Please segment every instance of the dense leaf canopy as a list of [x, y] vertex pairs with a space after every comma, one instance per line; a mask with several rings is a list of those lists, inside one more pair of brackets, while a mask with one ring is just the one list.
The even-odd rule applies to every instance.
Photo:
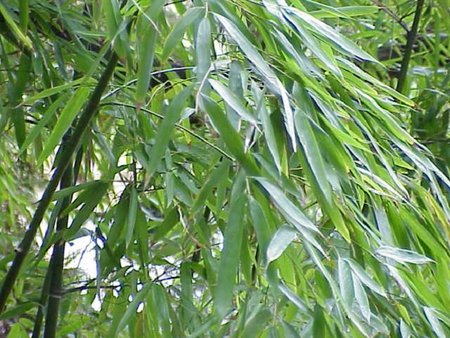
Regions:
[[[0, 153], [2, 164], [0, 168], [0, 333], [10, 331], [9, 337], [41, 336], [136, 337], [449, 337], [449, 250], [449, 79], [449, 9], [445, 1], [309, 1], [305, 0], [81, 1], [7, 1], [0, 2]], [[74, 255], [67, 252], [73, 242], [87, 247]], [[90, 252], [91, 261], [81, 258]]]

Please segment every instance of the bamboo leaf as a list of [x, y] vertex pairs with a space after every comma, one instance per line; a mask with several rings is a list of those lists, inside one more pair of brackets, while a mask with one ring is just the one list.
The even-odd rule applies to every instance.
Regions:
[[246, 198], [244, 193], [240, 192], [237, 196], [234, 197], [231, 203], [229, 212], [230, 216], [226, 228], [224, 236], [224, 241], [220, 264], [218, 280], [218, 284], [215, 291], [215, 305], [218, 316], [222, 318], [226, 315], [231, 307], [231, 302], [236, 281], [236, 274], [239, 264], [240, 251], [242, 243], [244, 223], [243, 212], [245, 210]]
[[136, 219], [138, 208], [138, 196], [136, 188], [134, 186], [131, 188], [130, 197], [128, 211], [128, 217], [126, 227], [127, 225], [126, 232], [126, 246], [128, 247], [131, 242], [132, 241], [135, 229]]
[[233, 110], [237, 112], [241, 118], [251, 123], [256, 127], [258, 123], [254, 116], [249, 112], [247, 110], [244, 106], [232, 91], [218, 81], [209, 78], [209, 82], [212, 86], [217, 92]]
[[370, 55], [362, 50], [356, 45], [340, 34], [329, 26], [317, 19], [307, 13], [297, 9], [290, 7], [289, 9], [285, 9], [286, 12], [297, 17], [303, 25], [308, 27], [308, 29], [335, 44], [345, 51], [351, 55], [359, 58], [363, 60], [380, 63]]
[[249, 157], [244, 151], [244, 146], [241, 137], [233, 127], [219, 106], [209, 98], [203, 95], [200, 102], [203, 111], [207, 112], [213, 123], [219, 132], [220, 135], [233, 156], [240, 162], [250, 175], [257, 174], [259, 170], [252, 158]]
[[86, 190], [84, 195], [86, 199], [83, 201], [84, 203], [80, 210], [78, 211], [69, 228], [64, 232], [63, 236], [66, 242], [67, 241], [71, 240], [77, 233], [81, 227], [90, 216], [94, 210], [98, 205], [103, 197], [106, 193], [109, 186], [108, 182], [99, 181], [97, 185], [93, 185], [88, 189]]
[[111, 326], [109, 337], [117, 337], [120, 332], [128, 325], [129, 325], [131, 321], [136, 314], [137, 309], [140, 303], [142, 303], [151, 289], [152, 285], [151, 283], [147, 283], [133, 298], [131, 302], [127, 307], [120, 320], [117, 324], [117, 326]]
[[170, 140], [173, 130], [181, 115], [183, 109], [187, 103], [187, 99], [191, 92], [191, 88], [186, 88], [175, 97], [167, 109], [167, 113], [164, 118], [158, 129], [158, 132], [155, 138], [155, 143], [151, 150], [149, 157], [151, 158], [147, 163], [143, 163], [147, 172], [148, 177], [153, 175], [163, 155], [165, 154], [167, 146]]
[[267, 260], [267, 264], [275, 260], [282, 255], [282, 254], [289, 245], [296, 237], [296, 231], [291, 227], [287, 225], [282, 225], [277, 231], [271, 240], [268, 246], [266, 254]]
[[211, 37], [211, 28], [210, 23], [208, 17], [204, 17], [201, 21], [198, 28], [196, 39], [196, 56], [197, 60], [196, 71], [197, 80], [200, 84], [208, 73], [211, 63], [211, 50], [212, 46]]
[[357, 264], [352, 261], [353, 260], [346, 259], [345, 261], [349, 264], [352, 270], [352, 271], [363, 284], [373, 291], [381, 295], [382, 296], [387, 297], [386, 293], [366, 272]]
[[186, 29], [202, 16], [204, 13], [204, 8], [198, 7], [193, 7], [188, 9], [175, 25], [165, 41], [164, 48], [161, 56], [162, 60], [166, 60], [175, 47], [182, 39], [185, 33]]
[[436, 311], [432, 308], [428, 307], [424, 307], [423, 310], [427, 318], [430, 323], [432, 328], [435, 333], [439, 338], [443, 338], [447, 337], [446, 330], [445, 332], [444, 328], [436, 315]]
[[434, 261], [427, 257], [410, 250], [401, 249], [393, 247], [385, 246], [381, 246], [376, 250], [376, 254], [377, 254], [383, 257], [386, 257], [400, 263], [424, 264], [429, 263]]
[[20, 149], [20, 153], [24, 152], [34, 141], [44, 129], [44, 128], [52, 118], [58, 109], [67, 98], [67, 95], [63, 94], [51, 104], [45, 112], [43, 116], [32, 130], [28, 134], [25, 140]]
[[307, 218], [305, 214], [290, 201], [285, 195], [280, 188], [269, 182], [264, 178], [256, 177], [256, 181], [261, 184], [268, 193], [272, 201], [291, 224], [292, 224], [302, 233], [305, 228], [314, 232], [319, 232], [316, 226]]
[[136, 103], [137, 107], [144, 105], [144, 101], [149, 87], [153, 65], [157, 38], [158, 35], [154, 27], [141, 16], [138, 22], [138, 40], [137, 44], [138, 54], [138, 67], [136, 91]]
[[307, 306], [303, 300], [299, 298], [297, 294], [296, 294], [290, 289], [285, 285], [281, 282], [279, 285], [279, 290], [303, 313], [308, 313], [310, 312]]
[[14, 35], [22, 42], [24, 46], [30, 50], [34, 49], [33, 48], [32, 42], [29, 37], [25, 35], [19, 27], [18, 27], [13, 18], [5, 6], [1, 3], [0, 4], [0, 13], [3, 17], [7, 24], [10, 28]]
[[64, 134], [70, 127], [73, 121], [83, 106], [89, 94], [89, 88], [84, 87], [80, 87], [69, 100], [62, 111], [55, 126], [54, 127], [37, 161], [39, 166], [44, 162], [53, 151], [57, 145], [61, 140]]

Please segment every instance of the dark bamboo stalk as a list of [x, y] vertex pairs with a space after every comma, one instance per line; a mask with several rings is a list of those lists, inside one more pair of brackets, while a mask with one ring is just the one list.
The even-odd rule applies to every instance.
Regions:
[[[45, 310], [51, 307], [54, 308], [54, 304], [46, 306], [49, 299], [50, 292], [55, 293], [56, 288], [61, 289], [61, 285], [57, 286], [57, 281], [53, 280], [62, 274], [63, 265], [58, 265], [58, 260], [56, 256], [61, 255], [61, 253], [57, 253], [57, 250], [62, 250], [62, 257], [64, 257], [64, 247], [59, 242], [54, 245], [53, 252], [47, 271], [42, 289], [39, 307], [35, 319], [33, 331], [31, 338], [39, 338], [41, 334], [41, 331]], [[76, 179], [80, 163], [79, 159], [82, 155], [83, 151], [80, 149], [77, 154], [74, 166], [69, 165], [66, 170], [61, 180], [60, 187], [62, 189], [72, 186], [76, 183]], [[60, 214], [70, 205], [72, 197], [72, 193], [60, 201], [61, 205], [59, 212]], [[61, 218], [58, 215], [57, 228], [57, 232], [67, 228], [68, 216]], [[64, 140], [68, 139], [70, 135], [70, 131], [65, 135]], [[60, 271], [57, 270], [61, 267]], [[52, 299], [50, 299], [51, 304]]]
[[42, 285], [41, 297], [39, 301], [39, 305], [37, 313], [35, 317], [33, 330], [31, 338], [39, 338], [40, 336], [41, 328], [44, 315], [44, 310], [48, 300], [48, 296], [50, 284], [50, 265], [49, 267], [46, 274], [43, 286]]
[[61, 152], [61, 156], [57, 159], [56, 169], [44, 192], [27, 230], [20, 244], [16, 250], [16, 254], [12, 264], [3, 282], [0, 292], [0, 314], [4, 311], [7, 299], [12, 290], [18, 276], [23, 263], [29, 251], [39, 227], [60, 181], [81, 138], [98, 108], [101, 97], [105, 90], [111, 78], [118, 60], [117, 53], [112, 53], [111, 57], [88, 102], [80, 117], [72, 135], [62, 147], [65, 150]]
[[404, 86], [406, 79], [410, 61], [414, 43], [416, 39], [417, 34], [422, 10], [424, 4], [424, 0], [417, 0], [416, 8], [412, 26], [410, 30], [408, 31], [407, 36], [407, 43], [405, 49], [404, 55], [402, 60], [401, 67], [398, 78], [397, 89], [400, 93], [404, 93]]
[[[54, 244], [49, 266], [47, 272], [50, 276], [47, 311], [45, 322], [44, 337], [52, 338], [56, 336], [56, 332], [59, 310], [60, 299], [63, 293], [62, 289], [65, 249], [65, 243], [64, 239], [61, 239]], [[60, 188], [63, 189], [71, 186], [74, 184], [73, 173], [73, 168], [70, 162], [61, 180]], [[56, 230], [57, 232], [62, 231], [67, 228], [68, 225], [69, 215], [65, 215], [64, 217], [58, 218]], [[63, 212], [71, 203], [72, 196], [68, 195], [62, 202], [62, 206], [59, 212]]]

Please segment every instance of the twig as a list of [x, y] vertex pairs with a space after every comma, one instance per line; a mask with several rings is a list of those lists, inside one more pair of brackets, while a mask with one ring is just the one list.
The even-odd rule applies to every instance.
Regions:
[[400, 72], [399, 73], [397, 86], [396, 90], [399, 92], [404, 94], [404, 85], [406, 80], [409, 64], [411, 57], [414, 42], [416, 38], [420, 20], [422, 10], [424, 2], [424, 0], [417, 0], [417, 3], [414, 17], [413, 22], [411, 29], [407, 32], [407, 43], [405, 49], [404, 55], [402, 60]]
[[[232, 161], [234, 160], [234, 158], [226, 152], [217, 146], [213, 144], [201, 136], [197, 134], [191, 130], [177, 123], [177, 124], [174, 125], [179, 129], [187, 133], [196, 138], [200, 141], [204, 143], [215, 150], [228, 159]], [[104, 102], [103, 106], [109, 105], [114, 106], [122, 106], [124, 107], [136, 109], [136, 106], [134, 105], [121, 102]], [[154, 116], [160, 119], [164, 119], [164, 116], [150, 110], [141, 107], [140, 110], [144, 112]]]
[[372, 0], [372, 3], [376, 4], [377, 6], [387, 14], [393, 18], [408, 34], [409, 30], [409, 29], [406, 23], [391, 10], [383, 4], [378, 0]]

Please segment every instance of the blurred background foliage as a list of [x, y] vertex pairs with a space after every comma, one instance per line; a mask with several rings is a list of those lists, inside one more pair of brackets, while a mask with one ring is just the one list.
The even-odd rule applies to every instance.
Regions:
[[[450, 322], [448, 310], [449, 294], [449, 93], [449, 6], [445, 0], [392, 1], [218, 0], [169, 1], [159, 0], [54, 1], [8, 0], [0, 2], [0, 277], [4, 304], [0, 304], [0, 335], [11, 337], [79, 337], [449, 337]], [[11, 289], [5, 281], [18, 264], [25, 231], [30, 221], [37, 233]], [[54, 181], [51, 175], [61, 169], [66, 173], [43, 215], [43, 222], [35, 222], [43, 194]], [[69, 162], [61, 160], [71, 143], [73, 147]], [[100, 94], [98, 106], [87, 104]], [[65, 259], [55, 264], [59, 252]], [[113, 69], [109, 80], [106, 69]]]

